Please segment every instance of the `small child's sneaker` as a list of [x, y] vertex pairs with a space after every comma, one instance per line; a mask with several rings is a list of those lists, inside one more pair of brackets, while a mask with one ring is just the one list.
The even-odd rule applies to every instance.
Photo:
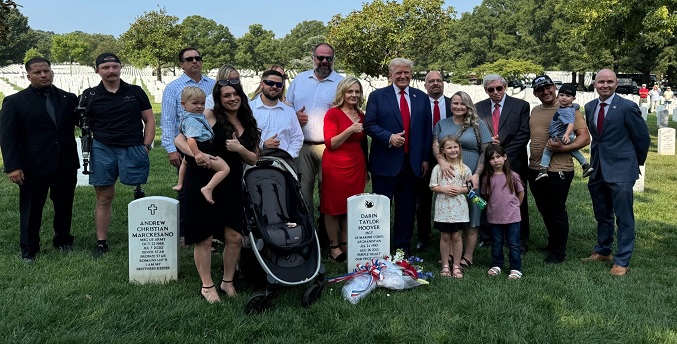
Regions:
[[590, 176], [594, 170], [595, 169], [591, 167], [589, 163], [586, 163], [582, 165], [583, 174], [582, 175], [583, 178], [586, 178]]
[[548, 176], [547, 169], [543, 169], [545, 168], [541, 169], [540, 170], [536, 178], [535, 177], [535, 181], [537, 181], [543, 178], [547, 178]]

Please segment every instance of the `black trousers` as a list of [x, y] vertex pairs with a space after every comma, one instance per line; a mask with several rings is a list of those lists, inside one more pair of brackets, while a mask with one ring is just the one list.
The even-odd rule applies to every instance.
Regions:
[[67, 168], [60, 164], [54, 173], [43, 175], [25, 175], [24, 183], [20, 187], [20, 245], [23, 258], [34, 258], [40, 249], [40, 230], [42, 219], [42, 214], [48, 192], [54, 208], [54, 215], [53, 226], [55, 234], [53, 240], [53, 246], [73, 245], [73, 237], [70, 233], [72, 220], [72, 213], [75, 187], [77, 180], [77, 169]]
[[574, 171], [564, 172], [548, 172], [548, 177], [537, 181], [535, 179], [539, 171], [529, 169], [528, 176], [532, 194], [538, 209], [542, 217], [548, 233], [548, 243], [546, 249], [552, 255], [563, 259], [566, 255], [566, 249], [569, 232], [569, 227], [568, 214], [566, 208], [566, 202], [574, 174]]

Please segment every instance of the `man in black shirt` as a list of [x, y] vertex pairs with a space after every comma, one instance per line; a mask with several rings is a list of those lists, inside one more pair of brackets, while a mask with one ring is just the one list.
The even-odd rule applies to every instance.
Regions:
[[91, 120], [90, 126], [94, 136], [92, 145], [91, 168], [89, 183], [95, 187], [96, 194], [95, 219], [97, 242], [94, 252], [95, 258], [108, 251], [107, 237], [111, 218], [112, 204], [115, 193], [115, 182], [119, 178], [122, 184], [137, 186], [146, 183], [150, 167], [148, 154], [152, 146], [155, 134], [155, 120], [149, 99], [141, 87], [128, 84], [120, 79], [121, 63], [118, 57], [111, 53], [103, 53], [96, 58], [96, 72], [103, 78], [99, 85], [84, 92], [83, 97], [92, 97], [88, 102], [88, 114]]

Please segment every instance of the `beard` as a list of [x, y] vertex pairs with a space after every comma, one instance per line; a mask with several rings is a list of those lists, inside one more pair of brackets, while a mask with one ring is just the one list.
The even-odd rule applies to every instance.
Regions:
[[275, 101], [280, 99], [282, 93], [280, 92], [279, 94], [275, 95], [268, 92], [262, 92], [262, 95], [266, 97], [268, 99], [272, 101]]
[[318, 66], [316, 66], [314, 71], [317, 76], [324, 78], [328, 77], [331, 74], [332, 70], [331, 65], [318, 64]]

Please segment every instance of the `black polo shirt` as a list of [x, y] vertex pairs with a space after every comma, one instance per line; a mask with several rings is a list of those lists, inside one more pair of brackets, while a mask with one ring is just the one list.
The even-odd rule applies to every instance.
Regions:
[[141, 115], [141, 111], [151, 109], [149, 98], [140, 86], [131, 85], [121, 80], [119, 89], [114, 93], [107, 91], [102, 82], [93, 89], [95, 94], [90, 107], [91, 129], [96, 140], [108, 145], [121, 146], [131, 146], [144, 144], [143, 124]]

